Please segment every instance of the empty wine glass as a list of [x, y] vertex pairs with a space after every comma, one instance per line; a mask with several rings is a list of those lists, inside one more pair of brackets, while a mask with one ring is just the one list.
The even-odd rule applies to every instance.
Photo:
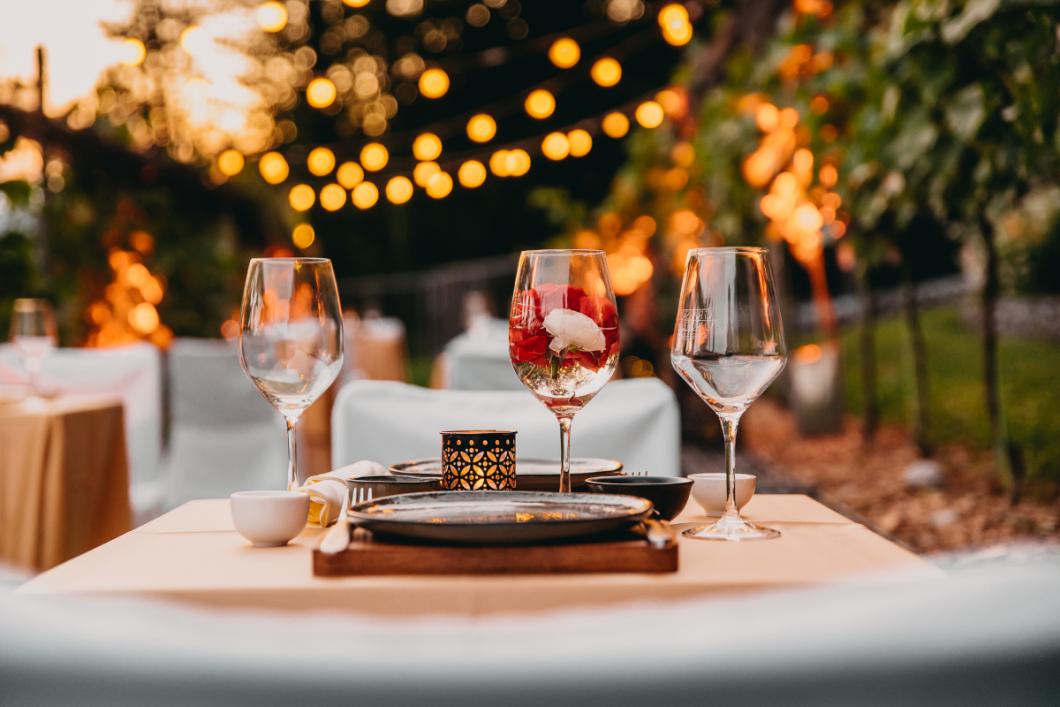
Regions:
[[30, 386], [34, 395], [40, 395], [40, 375], [44, 358], [55, 348], [57, 341], [57, 330], [55, 317], [51, 304], [47, 300], [35, 298], [17, 298], [14, 303], [11, 324], [11, 340], [23, 358]]
[[296, 443], [296, 426], [300, 416], [335, 380], [342, 366], [343, 354], [342, 313], [331, 261], [323, 258], [256, 258], [251, 260], [247, 274], [241, 310], [240, 359], [244, 371], [268, 402], [280, 412], [286, 420], [289, 448], [288, 489], [298, 487]]
[[725, 444], [726, 472], [726, 504], [724, 514], [713, 524], [685, 530], [684, 535], [696, 538], [718, 540], [754, 540], [780, 537], [779, 531], [757, 526], [741, 518], [735, 502], [735, 443], [740, 417], [782, 371], [787, 361], [781, 318], [774, 290], [773, 276], [763, 248], [738, 247], [734, 248], [700, 248], [689, 251], [680, 297], [671, 354], [673, 368], [720, 418]]
[[510, 359], [521, 382], [556, 416], [560, 426], [560, 492], [570, 492], [570, 432], [572, 419], [611, 378], [617, 365], [619, 350], [619, 331], [617, 309], [604, 253], [598, 250], [536, 250], [522, 252], [519, 262], [509, 319]]

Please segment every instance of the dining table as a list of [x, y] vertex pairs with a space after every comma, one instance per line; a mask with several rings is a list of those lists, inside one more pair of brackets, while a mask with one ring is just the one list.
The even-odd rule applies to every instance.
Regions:
[[[744, 517], [782, 530], [779, 540], [730, 544], [678, 537], [679, 570], [671, 573], [526, 574], [427, 576], [392, 575], [347, 577], [314, 577], [312, 554], [327, 530], [309, 526], [284, 548], [254, 548], [234, 530], [227, 499], [195, 500], [80, 556], [39, 575], [16, 590], [24, 596], [106, 596], [168, 600], [215, 607], [292, 611], [347, 611], [393, 616], [432, 614], [477, 615], [530, 612], [654, 600], [670, 600], [715, 595], [736, 595], [841, 582], [870, 583], [910, 582], [943, 575], [935, 565], [803, 494], [760, 494], [745, 507]], [[673, 522], [678, 530], [707, 520], [692, 501]]]
[[115, 397], [65, 394], [44, 398], [32, 397], [0, 403], [0, 561], [31, 570], [45, 570], [121, 535], [132, 527], [129, 493], [129, 476], [122, 401]]

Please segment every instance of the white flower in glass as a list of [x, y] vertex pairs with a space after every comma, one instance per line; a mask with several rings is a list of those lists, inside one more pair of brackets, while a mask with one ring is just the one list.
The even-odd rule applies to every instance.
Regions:
[[599, 326], [589, 317], [582, 313], [570, 309], [558, 308], [551, 311], [545, 316], [543, 324], [548, 333], [553, 337], [549, 345], [550, 350], [558, 354], [566, 350], [574, 349], [589, 352], [602, 351], [606, 345], [605, 337]]

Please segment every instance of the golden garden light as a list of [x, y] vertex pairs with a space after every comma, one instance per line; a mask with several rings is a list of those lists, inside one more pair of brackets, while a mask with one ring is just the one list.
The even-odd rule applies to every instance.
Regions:
[[307, 168], [314, 176], [325, 176], [331, 173], [335, 166], [335, 155], [331, 150], [325, 147], [318, 147], [311, 150], [307, 158]]
[[490, 141], [495, 136], [497, 128], [494, 118], [488, 114], [482, 113], [473, 116], [467, 121], [466, 130], [469, 139], [478, 143], [485, 143]]
[[146, 57], [146, 48], [141, 40], [134, 38], [128, 38], [123, 41], [124, 57], [121, 62], [128, 66], [138, 66], [142, 64]]
[[567, 37], [562, 37], [555, 40], [550, 47], [548, 52], [548, 56], [551, 62], [558, 68], [567, 69], [572, 67], [577, 64], [580, 59], [581, 51], [577, 42], [571, 38]]
[[297, 211], [307, 211], [312, 207], [316, 200], [316, 196], [313, 188], [306, 184], [297, 184], [290, 189], [288, 196], [289, 203], [292, 208]]
[[576, 158], [585, 156], [592, 150], [592, 138], [588, 131], [581, 129], [574, 129], [567, 134], [570, 147], [570, 156]]
[[294, 245], [301, 249], [309, 248], [315, 240], [315, 230], [310, 224], [302, 223], [295, 226], [292, 232], [291, 240]]
[[286, 27], [289, 18], [287, 9], [282, 3], [274, 1], [262, 3], [255, 11], [255, 18], [260, 28], [264, 31], [270, 33], [275, 33], [281, 31]]
[[602, 120], [601, 127], [605, 134], [612, 138], [618, 139], [623, 137], [628, 133], [630, 125], [628, 117], [622, 113], [617, 112], [613, 112], [606, 115]]
[[363, 210], [370, 208], [378, 202], [379, 192], [377, 186], [371, 182], [365, 181], [357, 185], [351, 192], [351, 200], [356, 207]]
[[422, 188], [426, 188], [428, 182], [431, 176], [432, 176], [441, 170], [439, 166], [436, 162], [431, 161], [427, 162], [421, 162], [417, 163], [413, 170], [413, 179], [416, 184]]
[[403, 176], [395, 176], [388, 181], [385, 188], [386, 197], [392, 204], [403, 204], [409, 201], [413, 195], [414, 189], [412, 182], [407, 178]]
[[463, 163], [458, 170], [457, 177], [459, 182], [463, 187], [471, 189], [481, 186], [485, 181], [487, 174], [485, 166], [480, 162], [476, 160], [470, 160]]
[[337, 96], [337, 90], [335, 84], [329, 79], [325, 77], [318, 77], [310, 81], [306, 88], [305, 94], [308, 104], [314, 108], [321, 109], [326, 108], [334, 102]]
[[516, 177], [525, 175], [529, 170], [531, 166], [531, 159], [528, 153], [520, 147], [509, 151], [505, 157], [505, 166], [509, 176]]
[[622, 68], [618, 61], [611, 57], [604, 57], [595, 61], [590, 70], [591, 79], [600, 86], [607, 88], [612, 87], [618, 84], [622, 77]]
[[640, 125], [645, 128], [652, 129], [657, 127], [662, 124], [665, 114], [661, 105], [655, 101], [646, 101], [637, 106], [635, 113], [635, 118]]
[[442, 143], [439, 137], [432, 133], [423, 133], [416, 137], [413, 143], [412, 150], [413, 154], [417, 160], [426, 161], [436, 160], [442, 153]]
[[441, 199], [447, 196], [451, 193], [453, 186], [453, 181], [451, 176], [447, 173], [443, 171], [439, 171], [431, 176], [427, 183], [426, 192], [429, 197], [436, 199]]
[[570, 141], [563, 133], [557, 132], [552, 132], [545, 136], [541, 145], [541, 149], [544, 156], [549, 159], [555, 161], [561, 160], [567, 157], [570, 152]]
[[420, 75], [418, 82], [419, 91], [425, 98], [434, 99], [440, 98], [447, 93], [450, 85], [450, 80], [448, 74], [443, 70], [439, 68], [429, 68]]
[[489, 159], [489, 169], [496, 177], [505, 177], [510, 176], [508, 169], [508, 150], [501, 149], [492, 153]]
[[336, 180], [344, 189], [352, 189], [364, 179], [364, 171], [360, 165], [352, 161], [348, 161], [341, 164], [336, 172]]
[[369, 4], [370, 0], [342, 0], [344, 4], [352, 8], [361, 8], [365, 7]]
[[331, 183], [326, 185], [321, 189], [319, 197], [320, 204], [325, 210], [332, 211], [336, 211], [342, 208], [346, 202], [346, 190], [338, 184]]
[[525, 100], [524, 105], [527, 114], [533, 118], [541, 120], [547, 118], [553, 114], [556, 104], [553, 94], [547, 90], [543, 89], [537, 89], [528, 94]]
[[219, 154], [216, 161], [217, 169], [226, 176], [231, 177], [237, 175], [243, 170], [245, 163], [245, 157], [237, 150], [229, 148]]
[[676, 3], [671, 3], [660, 9], [657, 19], [665, 41], [674, 46], [683, 46], [691, 40], [693, 35], [693, 30], [687, 9], [683, 5]]
[[367, 143], [362, 149], [360, 153], [360, 162], [365, 171], [374, 172], [379, 171], [386, 167], [389, 160], [389, 154], [385, 146], [379, 143]]
[[275, 185], [279, 184], [286, 180], [289, 174], [289, 167], [284, 157], [277, 152], [267, 152], [260, 157], [258, 163], [258, 169], [263, 180], [270, 184]]

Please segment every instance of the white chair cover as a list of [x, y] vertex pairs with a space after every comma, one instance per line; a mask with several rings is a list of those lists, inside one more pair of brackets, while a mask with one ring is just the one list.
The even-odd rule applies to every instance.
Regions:
[[[135, 513], [140, 517], [151, 512], [157, 505], [161, 492], [160, 465], [162, 429], [161, 372], [159, 351], [155, 346], [145, 343], [113, 348], [92, 349], [76, 348], [59, 348], [44, 359], [40, 379], [43, 386], [71, 395], [116, 395], [123, 401], [130, 479], [130, 497]], [[25, 380], [22, 357], [13, 345], [0, 345], [0, 383]]]
[[286, 479], [287, 454], [283, 419], [262, 397], [241, 369], [235, 344], [221, 340], [176, 339], [169, 352], [169, 370], [171, 413], [171, 435], [166, 464], [168, 485], [166, 499], [169, 507], [197, 498], [226, 497], [235, 490], [282, 488]]
[[445, 387], [457, 390], [522, 390], [523, 386], [516, 375], [510, 362], [508, 340], [508, 321], [499, 319], [487, 319], [475, 323], [470, 330], [459, 335], [450, 341], [444, 349]]
[[[434, 390], [389, 381], [354, 381], [341, 388], [333, 408], [332, 441], [332, 462], [335, 467], [366, 458], [389, 464], [412, 459], [436, 457], [440, 454], [440, 431], [452, 429], [516, 429], [518, 457], [557, 459], [559, 454], [559, 430], [554, 416], [526, 390], [506, 391], [470, 391]], [[680, 475], [679, 411], [673, 391], [658, 379], [618, 380], [607, 385], [574, 419], [572, 450], [574, 457], [601, 457], [621, 460], [628, 470], [648, 470], [653, 474]]]
[[264, 614], [201, 610], [123, 599], [57, 599], [0, 593], [0, 703], [16, 705], [225, 705], [409, 705], [749, 705], [824, 706], [1053, 705], [1060, 689], [1060, 560], [1056, 554], [1031, 564], [958, 569], [948, 578], [904, 584], [844, 585], [736, 599], [703, 599], [508, 616], [391, 619], [336, 613], [356, 610], [356, 605], [316, 607], [330, 613]]

